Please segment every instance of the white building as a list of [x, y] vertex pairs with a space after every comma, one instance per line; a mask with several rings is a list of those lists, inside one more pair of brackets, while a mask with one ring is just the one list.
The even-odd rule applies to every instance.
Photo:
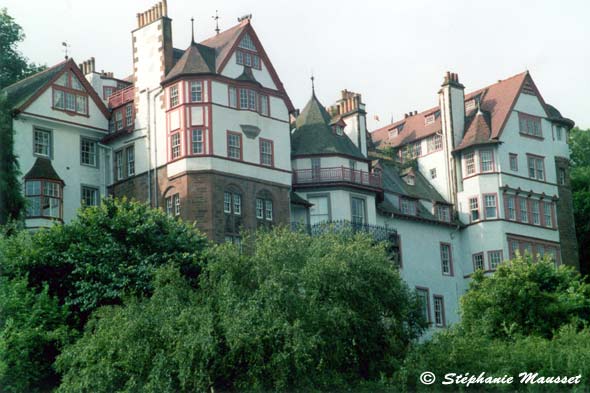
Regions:
[[[567, 132], [574, 124], [545, 102], [527, 72], [465, 95], [456, 75], [448, 73], [439, 92], [439, 107], [416, 113], [368, 134], [365, 107], [360, 95], [344, 90], [340, 101], [325, 109], [314, 93], [300, 114], [295, 110], [248, 16], [236, 25], [198, 43], [193, 39], [183, 50], [172, 46], [172, 21], [168, 18], [165, 0], [137, 16], [137, 28], [131, 32], [133, 45], [133, 75], [117, 79], [110, 72], [96, 72], [94, 57], [78, 65], [70, 59], [4, 89], [12, 108], [15, 147], [23, 177], [27, 227], [36, 228], [71, 220], [82, 205], [96, 205], [103, 195], [129, 196], [194, 222], [213, 240], [240, 242], [241, 231], [279, 224], [296, 223], [314, 232], [326, 229], [325, 222], [371, 232], [377, 239], [388, 241], [391, 256], [409, 285], [416, 288], [423, 300], [425, 314], [435, 327], [458, 321], [458, 299], [466, 289], [470, 275], [478, 268], [490, 272], [516, 251], [553, 255], [557, 263], [578, 264], [569, 185]], [[392, 149], [398, 154], [394, 157], [386, 153]]]

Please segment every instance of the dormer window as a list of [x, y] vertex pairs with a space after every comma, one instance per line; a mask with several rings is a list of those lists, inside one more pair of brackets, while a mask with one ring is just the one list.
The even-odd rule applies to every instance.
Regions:
[[404, 177], [404, 182], [405, 180], [406, 184], [414, 186], [415, 184], [415, 175], [411, 174], [409, 174]]
[[337, 135], [342, 136], [343, 134], [343, 130], [342, 126], [336, 125], [334, 127], [334, 131]]
[[240, 42], [239, 47], [245, 49], [250, 50], [256, 52], [256, 48], [252, 40], [250, 36], [251, 35], [245, 34]]
[[55, 82], [53, 86], [53, 109], [68, 112], [72, 114], [88, 115], [88, 96], [81, 83], [75, 75], [72, 72], [68, 71], [62, 74]]
[[257, 49], [250, 36], [246, 34], [240, 42], [236, 51], [236, 63], [238, 64], [257, 69], [261, 69], [261, 63], [259, 55], [256, 53]]
[[465, 110], [466, 112], [471, 110], [475, 109], [476, 106], [475, 99], [471, 99], [465, 102]]
[[388, 134], [388, 138], [391, 139], [395, 138], [398, 134], [398, 128], [393, 128], [395, 129], [390, 130]]
[[425, 124], [428, 125], [434, 123], [435, 119], [435, 114], [433, 113], [431, 114], [426, 116], [425, 119]]

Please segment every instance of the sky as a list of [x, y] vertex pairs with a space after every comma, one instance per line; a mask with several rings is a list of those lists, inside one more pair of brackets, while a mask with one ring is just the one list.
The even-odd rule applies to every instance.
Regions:
[[[581, 0], [556, 1], [453, 1], [414, 1], [284, 0], [230, 0], [202, 1], [168, 0], [169, 17], [173, 20], [173, 45], [184, 50], [190, 43], [190, 17], [195, 17], [195, 40], [201, 41], [214, 34], [215, 22], [212, 17], [218, 9], [221, 30], [234, 26], [239, 16], [253, 14], [252, 24], [296, 108], [303, 108], [311, 95], [310, 74], [315, 75], [316, 95], [325, 106], [335, 103], [344, 88], [361, 94], [367, 110], [369, 130], [387, 125], [393, 119], [403, 118], [404, 113], [423, 110], [437, 105], [437, 93], [446, 71], [456, 72], [467, 93], [526, 70], [530, 72], [545, 101], [557, 107], [564, 116], [573, 119], [581, 128], [590, 128], [590, 22], [590, 2]], [[150, 8], [157, 0], [42, 0], [0, 0], [0, 4], [23, 27], [26, 37], [19, 49], [32, 61], [52, 66], [64, 58], [62, 41], [69, 42], [71, 56], [79, 63], [94, 55], [97, 69], [114, 72], [116, 77], [124, 78], [132, 72], [131, 32], [136, 26], [136, 14]]]

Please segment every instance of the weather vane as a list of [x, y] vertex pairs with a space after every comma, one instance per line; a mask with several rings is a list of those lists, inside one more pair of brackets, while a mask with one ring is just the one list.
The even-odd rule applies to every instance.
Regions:
[[219, 26], [218, 19], [219, 21], [218, 10], [216, 10], [216, 12], [215, 16], [212, 16], [216, 23], [216, 29], [215, 27], [216, 34], [219, 34], [220, 31]]
[[67, 42], [63, 41], [65, 42], [62, 42], [62, 46], [64, 47], [65, 57], [65, 59], [68, 59], [68, 48], [70, 48], [70, 46]]

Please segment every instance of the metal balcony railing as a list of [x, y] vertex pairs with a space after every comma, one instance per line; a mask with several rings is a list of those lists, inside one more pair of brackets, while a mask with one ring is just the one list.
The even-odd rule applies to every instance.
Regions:
[[336, 183], [346, 183], [356, 185], [360, 185], [372, 188], [382, 188], [382, 181], [380, 175], [359, 170], [349, 168], [341, 167], [318, 168], [295, 170], [293, 172], [293, 185], [310, 185]]
[[134, 100], [135, 90], [134, 86], [129, 86], [129, 87], [116, 91], [110, 96], [108, 100], [108, 104], [109, 108], [115, 108], [120, 106], [126, 103]]
[[308, 225], [298, 222], [292, 222], [291, 225], [292, 230], [305, 232], [313, 236], [317, 236], [326, 233], [336, 233], [347, 232], [354, 233], [361, 232], [369, 234], [377, 241], [389, 241], [397, 244], [397, 233], [396, 229], [383, 226], [372, 225], [352, 222], [347, 220], [334, 220], [320, 223], [313, 225]]

